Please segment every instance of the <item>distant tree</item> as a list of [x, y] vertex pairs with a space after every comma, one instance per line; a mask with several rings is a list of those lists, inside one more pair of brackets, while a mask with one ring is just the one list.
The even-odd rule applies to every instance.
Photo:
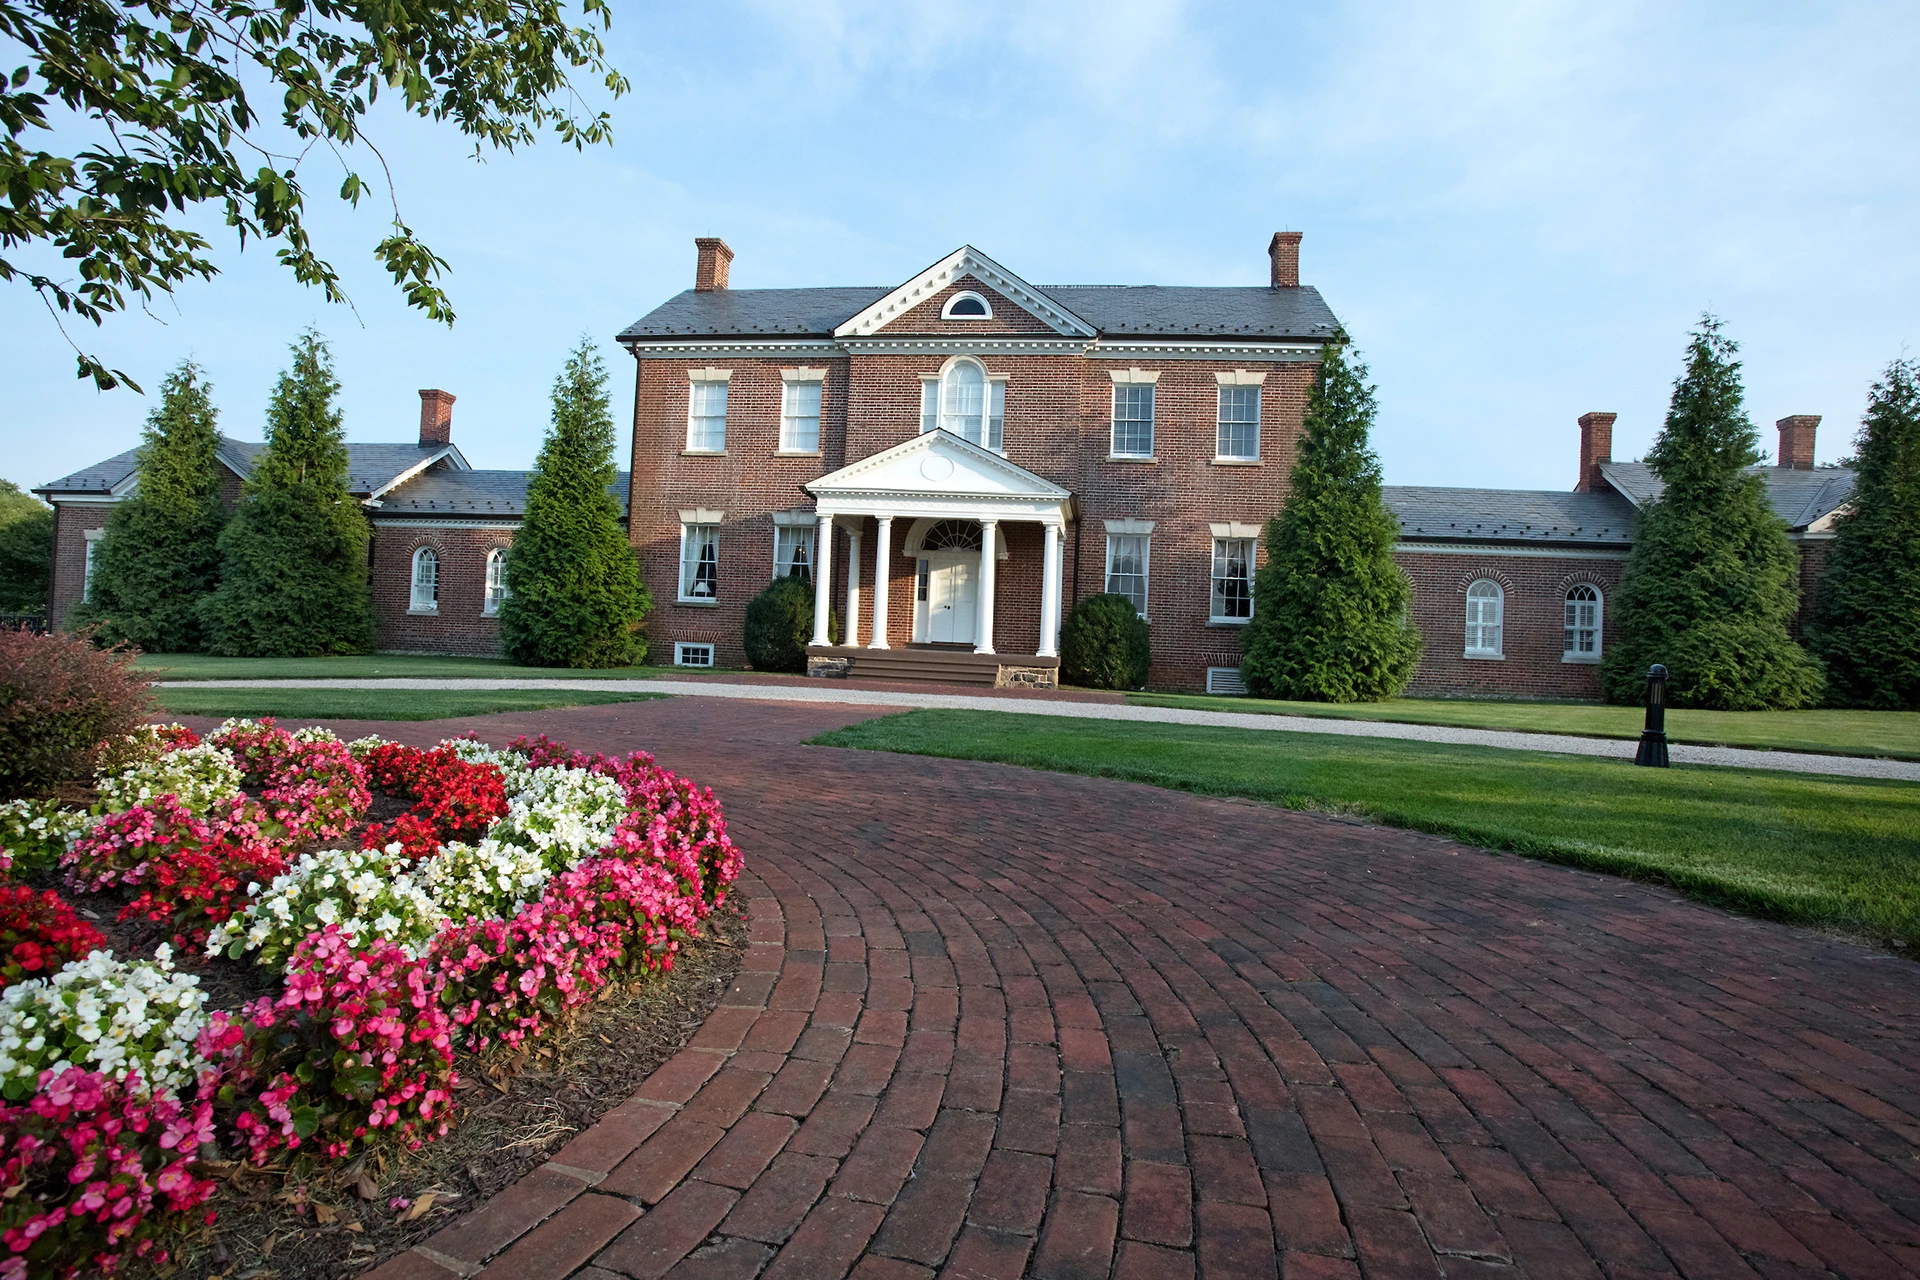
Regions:
[[1242, 633], [1242, 674], [1249, 691], [1262, 697], [1335, 702], [1375, 701], [1399, 694], [1410, 680], [1421, 653], [1421, 639], [1410, 618], [1411, 584], [1391, 556], [1399, 526], [1383, 503], [1379, 462], [1367, 443], [1378, 408], [1363, 364], [1347, 359], [1342, 342], [1326, 344], [1305, 415], [1305, 432], [1284, 508], [1267, 526], [1267, 561], [1255, 576], [1253, 617]]
[[0, 480], [0, 612], [21, 613], [42, 613], [48, 608], [49, 576], [54, 528], [54, 510], [11, 482]]
[[375, 628], [367, 577], [368, 524], [359, 504], [348, 492], [348, 455], [340, 412], [333, 403], [339, 389], [328, 348], [318, 334], [308, 330], [292, 345], [293, 366], [279, 377], [269, 405], [266, 444], [244, 486], [238, 508], [220, 536], [220, 584], [201, 609], [209, 650], [219, 654], [292, 657], [364, 652], [374, 644]]
[[[629, 84], [606, 60], [600, 30], [612, 20], [607, 0], [579, 0], [583, 25], [572, 26], [563, 0], [444, 0], [432, 5], [365, 5], [333, 0], [141, 0], [0, 0], [0, 35], [23, 63], [0, 86], [0, 118], [9, 136], [0, 149], [0, 249], [25, 245], [45, 262], [69, 263], [77, 281], [0, 257], [0, 280], [22, 279], [56, 315], [71, 314], [95, 322], [190, 279], [218, 274], [201, 229], [223, 219], [239, 239], [278, 243], [278, 257], [302, 284], [321, 286], [331, 302], [345, 298], [335, 269], [315, 252], [304, 221], [303, 162], [310, 156], [342, 163], [367, 139], [363, 124], [383, 90], [401, 111], [453, 126], [480, 147], [513, 150], [547, 127], [578, 148], [611, 138], [609, 114], [584, 111], [570, 72], [586, 72], [617, 98]], [[405, 225], [387, 172], [391, 224], [373, 253], [415, 307], [450, 324], [454, 311], [438, 280], [446, 265]], [[130, 379], [77, 348], [80, 373], [104, 389]], [[348, 170], [338, 195], [354, 205], [376, 185]], [[263, 118], [249, 96], [261, 93], [271, 105]], [[384, 173], [388, 161], [368, 144]], [[23, 145], [38, 138], [52, 150]]]
[[217, 584], [220, 562], [219, 535], [227, 520], [220, 498], [217, 415], [203, 372], [190, 361], [182, 363], [161, 385], [161, 402], [148, 417], [136, 470], [135, 492], [115, 505], [96, 553], [88, 599], [69, 612], [68, 627], [95, 626], [97, 639], [107, 643], [126, 643], [154, 652], [189, 652], [202, 647], [199, 607]]
[[613, 494], [615, 433], [606, 387], [608, 376], [595, 344], [584, 338], [568, 359], [552, 390], [552, 424], [529, 480], [525, 514], [506, 563], [508, 595], [499, 612], [503, 649], [512, 660], [526, 665], [581, 668], [618, 667], [643, 663], [648, 649], [638, 626], [652, 606], [652, 598], [640, 579], [636, 556], [619, 522], [620, 506]]
[[1823, 578], [1809, 631], [1809, 646], [1826, 664], [1829, 700], [1837, 705], [1920, 711], [1920, 364], [1904, 358], [1889, 365], [1882, 380], [1874, 384], [1856, 441], [1856, 486], [1850, 509], [1836, 520], [1836, 541]]
[[1665, 485], [1662, 495], [1641, 514], [1621, 584], [1614, 593], [1602, 671], [1604, 692], [1615, 703], [1643, 701], [1648, 666], [1661, 662], [1669, 670], [1668, 697], [1672, 705], [1727, 710], [1788, 709], [1807, 706], [1821, 696], [1821, 670], [1788, 632], [1797, 609], [1797, 557], [1759, 476], [1743, 470], [1759, 460], [1758, 436], [1746, 413], [1736, 345], [1709, 313], [1691, 337], [1685, 371], [1676, 381], [1664, 427], [1646, 459]]

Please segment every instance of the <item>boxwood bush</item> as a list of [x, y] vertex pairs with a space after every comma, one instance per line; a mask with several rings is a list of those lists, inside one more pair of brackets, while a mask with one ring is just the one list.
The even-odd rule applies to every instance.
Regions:
[[[815, 590], [807, 579], [789, 576], [776, 579], [747, 605], [744, 626], [744, 645], [749, 662], [757, 670], [805, 673], [807, 663], [806, 648], [812, 638]], [[837, 617], [829, 610], [829, 643], [839, 644]]]
[[146, 683], [133, 668], [131, 651], [95, 648], [91, 632], [38, 634], [22, 630], [0, 630], [0, 801], [47, 792], [58, 784], [90, 777], [102, 753], [116, 745], [149, 717], [154, 708]]
[[1061, 641], [1062, 679], [1069, 684], [1090, 688], [1130, 690], [1144, 687], [1150, 664], [1150, 639], [1148, 625], [1127, 596], [1108, 593], [1085, 598], [1072, 610], [1063, 627]]

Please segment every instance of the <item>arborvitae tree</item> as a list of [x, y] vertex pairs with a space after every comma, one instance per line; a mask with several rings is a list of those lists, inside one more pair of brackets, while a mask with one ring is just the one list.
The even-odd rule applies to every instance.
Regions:
[[227, 517], [220, 499], [217, 416], [203, 372], [189, 360], [170, 373], [161, 387], [161, 402], [148, 417], [137, 467], [137, 485], [132, 495], [115, 506], [96, 552], [88, 600], [71, 610], [67, 626], [96, 625], [102, 642], [126, 642], [155, 653], [193, 651], [201, 647], [202, 635], [198, 609], [217, 584], [220, 562], [218, 539]]
[[243, 490], [239, 506], [220, 537], [221, 581], [201, 610], [211, 652], [253, 656], [313, 656], [362, 652], [371, 648], [376, 633], [367, 575], [369, 527], [360, 505], [348, 492], [348, 456], [340, 412], [333, 403], [339, 389], [328, 348], [318, 334], [308, 330], [292, 345], [293, 365], [277, 382], [268, 410], [267, 441]]
[[42, 614], [47, 610], [54, 523], [54, 510], [31, 495], [23, 492], [11, 481], [0, 480], [0, 612]]
[[1920, 364], [1905, 358], [1892, 363], [1872, 391], [1856, 444], [1856, 487], [1850, 510], [1835, 522], [1837, 538], [1822, 581], [1808, 643], [1826, 665], [1829, 700], [1837, 705], [1920, 711]]
[[585, 668], [632, 666], [645, 660], [647, 643], [637, 628], [653, 603], [639, 577], [637, 558], [619, 521], [620, 506], [610, 491], [616, 475], [614, 457], [615, 431], [606, 389], [608, 374], [594, 344], [585, 338], [570, 356], [552, 391], [552, 424], [529, 481], [525, 513], [506, 563], [508, 594], [499, 614], [503, 649], [512, 660], [527, 665]]
[[1621, 583], [1613, 595], [1601, 675], [1605, 693], [1615, 703], [1641, 703], [1649, 665], [1663, 663], [1669, 671], [1668, 698], [1672, 705], [1727, 710], [1788, 709], [1807, 706], [1821, 695], [1821, 670], [1788, 632], [1797, 609], [1797, 558], [1759, 476], [1743, 470], [1759, 460], [1758, 436], [1745, 411], [1737, 347], [1710, 313], [1691, 337], [1685, 372], [1676, 380], [1664, 427], [1646, 459], [1665, 484], [1661, 497], [1642, 512]]
[[1267, 524], [1267, 562], [1255, 576], [1253, 617], [1242, 634], [1242, 675], [1250, 692], [1262, 697], [1339, 702], [1381, 700], [1401, 692], [1420, 659], [1421, 640], [1409, 617], [1410, 581], [1391, 557], [1399, 528], [1382, 501], [1380, 466], [1367, 444], [1377, 408], [1365, 365], [1347, 360], [1342, 343], [1326, 344], [1305, 417], [1305, 433], [1283, 512]]

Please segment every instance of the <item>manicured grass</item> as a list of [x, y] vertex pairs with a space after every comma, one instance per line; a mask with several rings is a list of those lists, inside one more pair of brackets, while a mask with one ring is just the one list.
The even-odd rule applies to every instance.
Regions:
[[[1644, 720], [1644, 709], [1586, 703], [1476, 700], [1396, 699], [1370, 704], [1334, 704], [1201, 695], [1134, 693], [1127, 698], [1137, 705], [1343, 719], [1353, 719], [1638, 739]], [[1920, 713], [1819, 710], [1788, 712], [1724, 712], [1670, 709], [1666, 718], [1670, 740], [1690, 743], [1920, 760]]]
[[1484, 748], [1206, 727], [1048, 718], [980, 712], [924, 710], [864, 722], [814, 739], [816, 744], [1008, 763], [1348, 814], [1592, 869], [1666, 883], [1702, 899], [1765, 916], [1920, 946], [1920, 784], [1703, 767], [1654, 770], [1602, 759]]
[[625, 679], [654, 678], [668, 673], [686, 674], [692, 669], [666, 666], [646, 666], [610, 669], [528, 668], [499, 659], [426, 655], [363, 655], [301, 659], [232, 658], [195, 654], [143, 654], [135, 665], [156, 680], [174, 681], [227, 679], [400, 678], [460, 678]]
[[484, 690], [207, 688], [170, 687], [153, 690], [164, 710], [175, 715], [252, 716], [272, 715], [284, 719], [434, 720], [494, 713], [649, 700], [667, 696], [663, 694], [549, 690]]

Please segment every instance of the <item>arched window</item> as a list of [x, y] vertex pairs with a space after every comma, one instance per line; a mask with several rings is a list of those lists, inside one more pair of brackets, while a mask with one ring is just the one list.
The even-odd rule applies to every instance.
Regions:
[[970, 291], [962, 291], [949, 298], [942, 311], [942, 319], [987, 319], [992, 317], [991, 306], [983, 296]]
[[414, 612], [437, 612], [438, 567], [437, 554], [433, 548], [424, 546], [414, 552], [410, 609]]
[[1571, 662], [1597, 662], [1601, 655], [1603, 616], [1603, 598], [1598, 588], [1590, 584], [1578, 584], [1568, 589], [1564, 602], [1564, 639], [1563, 660]]
[[989, 377], [981, 364], [972, 358], [962, 357], [951, 361], [938, 380], [927, 374], [923, 382], [921, 432], [942, 429], [997, 452], [1002, 448], [1004, 380]]
[[1472, 583], [1467, 590], [1465, 638], [1465, 652], [1467, 656], [1497, 657], [1503, 655], [1503, 591], [1495, 581], [1481, 579]]
[[507, 552], [504, 548], [497, 548], [489, 552], [486, 564], [485, 579], [485, 598], [482, 612], [489, 616], [497, 613], [509, 594], [505, 571]]
[[941, 520], [928, 529], [922, 541], [922, 552], [951, 551], [980, 551], [983, 546], [982, 526], [978, 522], [961, 520]]

